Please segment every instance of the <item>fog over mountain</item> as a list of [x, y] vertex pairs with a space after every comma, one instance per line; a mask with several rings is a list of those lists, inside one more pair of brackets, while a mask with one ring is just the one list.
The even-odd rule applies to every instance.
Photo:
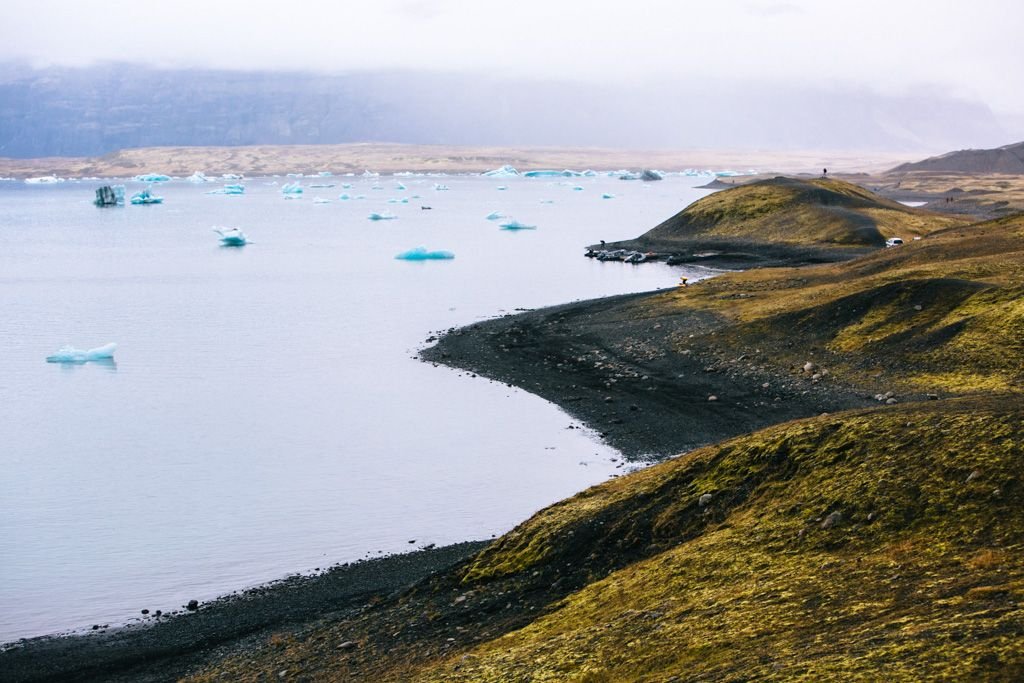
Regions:
[[992, 147], [1020, 136], [984, 104], [958, 99], [938, 91], [885, 94], [857, 86], [823, 83], [784, 86], [741, 81], [683, 80], [631, 85], [599, 85], [591, 83], [421, 71], [363, 71], [332, 75], [319, 73], [158, 69], [134, 65], [33, 69], [21, 64], [0, 65], [0, 157], [97, 156], [122, 148], [148, 146], [342, 143], [368, 141], [460, 145], [546, 145], [624, 148], [817, 149], [935, 152], [967, 147]]

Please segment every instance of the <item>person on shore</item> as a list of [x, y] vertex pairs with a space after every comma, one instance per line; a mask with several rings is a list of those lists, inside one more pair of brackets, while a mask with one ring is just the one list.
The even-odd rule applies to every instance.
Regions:
[[679, 283], [679, 287], [687, 287], [688, 285], [688, 277], [684, 276], [682, 276]]

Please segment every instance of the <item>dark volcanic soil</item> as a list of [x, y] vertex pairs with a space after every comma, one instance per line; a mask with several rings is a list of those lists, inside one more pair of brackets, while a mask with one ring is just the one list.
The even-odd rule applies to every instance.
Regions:
[[0, 653], [0, 678], [4, 683], [102, 681], [155, 683], [174, 681], [222, 657], [265, 642], [270, 634], [327, 619], [341, 619], [356, 614], [368, 603], [388, 597], [433, 574], [445, 570], [485, 547], [487, 542], [471, 542], [338, 566], [320, 575], [289, 579], [200, 606], [194, 613], [183, 613], [147, 625], [127, 627], [109, 632], [76, 636], [33, 639]]
[[568, 304], [496, 319], [447, 332], [434, 346], [421, 352], [424, 359], [466, 370], [528, 390], [552, 402], [599, 432], [604, 440], [633, 460], [668, 456], [784, 421], [873, 404], [863, 393], [831, 383], [813, 383], [776, 361], [770, 348], [720, 349], [705, 335], [724, 326], [724, 321], [709, 313], [689, 312], [674, 316], [641, 317], [634, 304], [659, 293], [651, 292]]

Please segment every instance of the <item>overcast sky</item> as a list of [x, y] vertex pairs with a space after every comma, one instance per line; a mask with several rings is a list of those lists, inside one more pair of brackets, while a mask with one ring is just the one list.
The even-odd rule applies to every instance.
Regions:
[[1024, 4], [1018, 0], [941, 0], [930, 2], [890, 0], [702, 0], [698, 3], [681, 0], [390, 0], [275, 2], [220, 0], [157, 2], [110, 0], [5, 0], [0, 30], [0, 60], [27, 60], [36, 65], [87, 65], [97, 61], [126, 60], [162, 66], [243, 69], [302, 69], [332, 71], [390, 68], [473, 71], [541, 78], [620, 82], [705, 79], [744, 80], [799, 85], [830, 83], [868, 87], [886, 93], [907, 93], [922, 88], [985, 103], [998, 113], [1024, 114], [1024, 49], [1020, 44]]

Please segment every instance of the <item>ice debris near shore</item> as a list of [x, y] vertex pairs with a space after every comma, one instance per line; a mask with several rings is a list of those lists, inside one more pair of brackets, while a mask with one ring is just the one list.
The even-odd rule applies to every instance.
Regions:
[[510, 165], [505, 165], [500, 168], [485, 172], [482, 175], [486, 177], [517, 177], [520, 175], [519, 171]]
[[160, 182], [165, 182], [170, 181], [170, 177], [164, 174], [149, 173], [151, 174], [142, 174], [134, 176], [133, 180], [137, 182], [151, 183]]
[[395, 258], [401, 260], [411, 260], [415, 261], [430, 260], [443, 260], [454, 259], [455, 255], [452, 252], [440, 250], [436, 251], [429, 251], [422, 245], [396, 255]]
[[386, 212], [381, 213], [373, 212], [368, 217], [368, 219], [373, 221], [390, 220], [397, 219], [397, 216]]
[[46, 357], [46, 362], [57, 363], [83, 363], [91, 361], [102, 361], [112, 359], [117, 347], [116, 343], [109, 343], [105, 345], [87, 350], [77, 349], [69, 345], [62, 346], [56, 353]]
[[287, 195], [295, 195], [302, 194], [304, 190], [300, 182], [294, 182], [292, 183], [287, 183], [281, 187], [282, 194]]

